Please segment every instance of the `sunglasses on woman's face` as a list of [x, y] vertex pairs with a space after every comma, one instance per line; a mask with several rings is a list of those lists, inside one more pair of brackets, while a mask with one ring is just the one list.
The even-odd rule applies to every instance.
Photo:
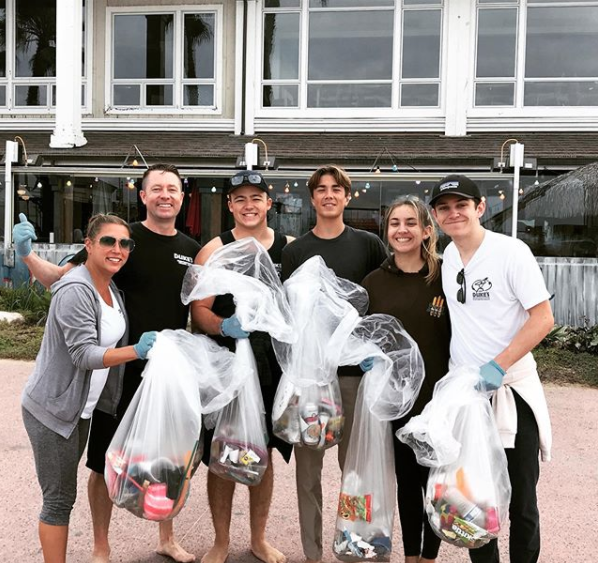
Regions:
[[131, 252], [135, 249], [135, 242], [133, 239], [129, 238], [116, 239], [115, 237], [111, 236], [103, 236], [98, 239], [101, 246], [113, 248], [118, 243], [122, 251]]

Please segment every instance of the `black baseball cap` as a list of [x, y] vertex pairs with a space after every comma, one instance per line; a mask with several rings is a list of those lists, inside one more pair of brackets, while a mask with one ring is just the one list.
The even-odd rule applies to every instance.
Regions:
[[438, 182], [432, 189], [432, 195], [428, 205], [433, 207], [436, 201], [441, 197], [445, 195], [456, 195], [471, 199], [476, 199], [481, 200], [481, 194], [477, 184], [465, 176], [453, 174], [445, 177]]
[[230, 178], [228, 192], [229, 194], [236, 189], [242, 186], [253, 186], [267, 193], [268, 193], [268, 186], [260, 172], [249, 170], [245, 170], [237, 173]]

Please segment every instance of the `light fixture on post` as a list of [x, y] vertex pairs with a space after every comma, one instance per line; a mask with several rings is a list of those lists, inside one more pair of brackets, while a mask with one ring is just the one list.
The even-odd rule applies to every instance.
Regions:
[[[130, 166], [137, 167], [139, 163], [137, 156], [141, 158], [146, 168], [150, 168], [144, 156], [136, 144], [133, 144], [130, 148], [121, 166], [122, 169], [126, 166]], [[129, 163], [129, 158], [133, 155], [133, 160]]]
[[[276, 169], [278, 165], [275, 157], [268, 154], [268, 149], [267, 144], [261, 139], [255, 137], [252, 141], [244, 145], [244, 154], [236, 159], [235, 168], [243, 168], [249, 170], [255, 169], [260, 170]], [[262, 144], [264, 151], [264, 156], [262, 157], [257, 143]]]

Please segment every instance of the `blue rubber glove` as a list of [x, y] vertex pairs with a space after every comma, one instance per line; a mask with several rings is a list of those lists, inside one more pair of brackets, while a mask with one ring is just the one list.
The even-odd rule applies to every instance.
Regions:
[[250, 334], [241, 328], [240, 322], [234, 314], [233, 316], [223, 319], [220, 327], [220, 331], [222, 336], [227, 336], [235, 339], [239, 339], [248, 338]]
[[360, 369], [365, 373], [369, 371], [373, 368], [374, 364], [374, 358], [372, 357], [366, 357], [359, 365]]
[[506, 372], [502, 368], [502, 367], [493, 360], [480, 367], [480, 376], [483, 381], [487, 391], [492, 391], [498, 389], [502, 383], [503, 378]]
[[141, 336], [138, 343], [133, 346], [134, 349], [139, 359], [145, 360], [150, 350], [153, 346], [156, 340], [157, 335], [157, 331], [150, 331], [148, 332], [144, 332]]
[[28, 256], [32, 250], [31, 242], [37, 240], [34, 227], [27, 219], [26, 215], [20, 212], [19, 217], [20, 222], [14, 225], [12, 233], [14, 243], [17, 256], [24, 258]]

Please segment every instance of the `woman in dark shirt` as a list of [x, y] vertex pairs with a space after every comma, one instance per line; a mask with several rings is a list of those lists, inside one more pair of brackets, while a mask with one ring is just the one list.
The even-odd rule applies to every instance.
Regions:
[[[425, 204], [415, 196], [407, 196], [398, 199], [389, 206], [385, 219], [385, 236], [391, 252], [390, 256], [383, 264], [364, 279], [363, 285], [368, 292], [370, 301], [369, 313], [383, 313], [395, 316], [418, 344], [425, 363], [425, 378], [419, 395], [410, 414], [392, 423], [394, 432], [405, 425], [411, 417], [420, 413], [431, 398], [435, 383], [448, 372], [450, 329], [448, 313], [441, 284], [440, 259], [436, 252], [437, 236], [431, 214]], [[433, 563], [437, 557], [441, 540], [434, 533], [429, 525], [424, 505], [424, 499], [429, 469], [418, 464], [412, 450], [395, 437], [394, 444], [398, 502], [406, 563]]]

